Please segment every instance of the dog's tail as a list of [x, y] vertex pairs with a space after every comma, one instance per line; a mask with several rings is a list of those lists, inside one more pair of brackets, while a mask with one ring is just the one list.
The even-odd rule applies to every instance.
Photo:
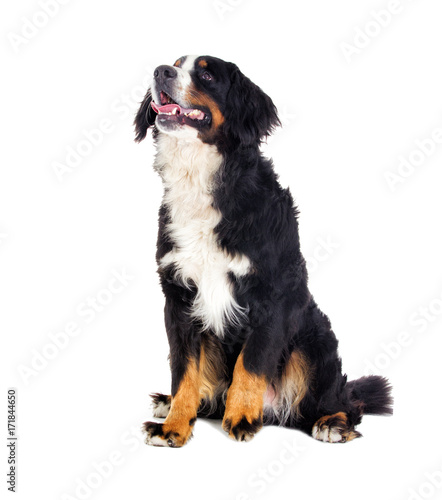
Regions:
[[391, 394], [392, 386], [386, 378], [374, 375], [370, 375], [348, 382], [347, 387], [349, 391], [351, 400], [359, 407], [361, 415], [365, 414], [380, 415], [393, 415], [393, 398]]

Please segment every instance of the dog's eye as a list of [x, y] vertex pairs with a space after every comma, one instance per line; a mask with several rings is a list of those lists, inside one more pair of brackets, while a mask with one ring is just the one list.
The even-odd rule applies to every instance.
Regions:
[[201, 74], [201, 79], [208, 81], [211, 81], [212, 79], [212, 75], [207, 71], [206, 71]]

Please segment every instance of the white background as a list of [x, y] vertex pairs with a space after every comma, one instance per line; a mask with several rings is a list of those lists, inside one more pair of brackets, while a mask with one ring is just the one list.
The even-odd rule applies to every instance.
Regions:
[[[2, 442], [2, 494], [7, 492], [6, 406], [7, 388], [16, 387], [18, 402], [18, 499], [210, 498], [216, 500], [295, 498], [383, 499], [442, 498], [442, 455], [440, 451], [440, 366], [442, 311], [441, 167], [442, 145], [426, 141], [442, 126], [441, 9], [440, 0], [388, 1], [320, 0], [314, 2], [244, 1], [66, 1], [45, 18], [42, 2], [26, 1], [2, 3], [1, 179], [0, 184], [0, 264], [2, 383], [0, 425]], [[168, 347], [162, 319], [163, 299], [153, 261], [162, 184], [151, 168], [154, 152], [150, 136], [138, 146], [133, 141], [132, 119], [155, 66], [172, 63], [183, 54], [213, 55], [234, 62], [273, 98], [285, 123], [264, 148], [273, 157], [283, 185], [289, 186], [300, 208], [301, 243], [311, 271], [310, 286], [319, 305], [330, 317], [339, 340], [345, 370], [351, 378], [374, 372], [388, 376], [394, 385], [395, 415], [391, 418], [366, 416], [359, 428], [365, 437], [344, 445], [326, 445], [294, 430], [265, 427], [250, 444], [231, 442], [217, 423], [198, 420], [194, 439], [182, 449], [161, 449], [144, 446], [139, 424], [151, 418], [148, 393], [169, 390]], [[391, 189], [384, 174], [398, 171], [401, 156], [417, 164]], [[54, 164], [65, 164], [68, 148], [84, 151], [71, 172], [55, 175]], [[131, 277], [113, 293], [106, 290], [114, 271]], [[85, 302], [94, 297], [106, 304], [93, 316]], [[107, 133], [92, 133], [96, 145], [85, 144], [85, 135], [101, 125]], [[352, 55], [345, 55], [342, 43], [359, 46]], [[77, 323], [75, 338], [62, 333], [72, 323]], [[427, 154], [420, 153], [416, 141], [425, 141]]]

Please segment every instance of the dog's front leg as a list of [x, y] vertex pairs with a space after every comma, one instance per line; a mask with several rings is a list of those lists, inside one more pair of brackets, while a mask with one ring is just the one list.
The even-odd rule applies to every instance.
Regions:
[[282, 337], [283, 333], [282, 316], [278, 301], [269, 299], [255, 302], [255, 309], [252, 313], [250, 319], [251, 332], [238, 357], [235, 365], [231, 384], [227, 394], [226, 406], [223, 421], [223, 429], [228, 432], [230, 437], [239, 441], [247, 441], [253, 438], [254, 434], [261, 429], [263, 422], [263, 412], [264, 396], [269, 382], [276, 373], [279, 359], [284, 345]]
[[185, 306], [180, 303], [175, 303], [170, 300], [166, 300], [165, 315], [166, 328], [169, 340], [170, 350], [170, 360], [172, 376], [172, 397], [170, 410], [164, 423], [146, 422], [143, 426], [146, 435], [146, 443], [155, 446], [181, 447], [189, 440], [192, 435], [193, 426], [196, 420], [200, 399], [200, 387], [201, 383], [200, 362], [201, 340], [188, 316]]
[[266, 377], [264, 374], [258, 375], [246, 368], [244, 364], [244, 349], [239, 356], [236, 362], [233, 374], [233, 379], [227, 394], [226, 406], [222, 425], [224, 430], [229, 433], [229, 437], [241, 441], [249, 441], [254, 435], [263, 426], [263, 400], [267, 385]]

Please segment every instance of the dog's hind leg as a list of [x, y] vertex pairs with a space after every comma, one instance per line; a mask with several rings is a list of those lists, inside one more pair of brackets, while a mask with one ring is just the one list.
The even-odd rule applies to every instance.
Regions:
[[[225, 394], [227, 390], [227, 377], [225, 360], [222, 349], [219, 342], [215, 337], [207, 335], [202, 335], [201, 350], [199, 365], [200, 385], [199, 389], [200, 401], [198, 412], [198, 417], [211, 417], [222, 418], [222, 413], [225, 402]], [[159, 393], [150, 394], [154, 418], [166, 418], [170, 411], [172, 400], [172, 396]]]
[[341, 443], [350, 441], [362, 435], [350, 424], [348, 416], [345, 412], [338, 412], [334, 414], [323, 416], [317, 420], [313, 426], [312, 435], [317, 440], [325, 442], [334, 443], [338, 442]]
[[346, 394], [348, 410], [324, 416], [318, 419], [313, 426], [312, 432], [312, 436], [316, 439], [327, 442], [345, 442], [361, 436], [359, 432], [354, 430], [354, 426], [358, 424], [364, 414], [389, 415], [393, 413], [392, 407], [393, 401], [391, 394], [391, 386], [385, 378], [378, 376], [371, 375], [353, 381], [347, 382], [344, 388]]
[[297, 422], [303, 418], [300, 408], [303, 401], [309, 390], [312, 369], [309, 361], [303, 352], [296, 348], [290, 355], [287, 360], [281, 360], [281, 374], [275, 379], [271, 383], [268, 387], [264, 399], [264, 425], [280, 425], [288, 427], [296, 427]]
[[[198, 417], [214, 418], [218, 419], [222, 418], [224, 410], [226, 385], [222, 383], [217, 391], [218, 394], [214, 397], [208, 398], [203, 394], [197, 414]], [[158, 418], [166, 418], [170, 411], [172, 396], [158, 393], [150, 394], [152, 401], [153, 417]]]
[[170, 410], [171, 402], [171, 396], [158, 393], [150, 394], [150, 396], [152, 399], [153, 416], [156, 418], [166, 418]]
[[216, 338], [203, 335], [194, 355], [186, 357], [180, 351], [178, 356], [171, 353], [173, 385], [176, 389], [172, 396], [160, 394], [151, 395], [153, 400], [154, 416], [158, 418], [165, 418], [165, 423], [147, 422], [143, 425], [143, 429], [146, 433], [146, 443], [156, 446], [181, 447], [191, 438], [194, 424], [198, 415], [209, 416], [215, 412], [217, 403], [222, 399], [222, 395], [227, 386], [227, 377], [221, 348]]

